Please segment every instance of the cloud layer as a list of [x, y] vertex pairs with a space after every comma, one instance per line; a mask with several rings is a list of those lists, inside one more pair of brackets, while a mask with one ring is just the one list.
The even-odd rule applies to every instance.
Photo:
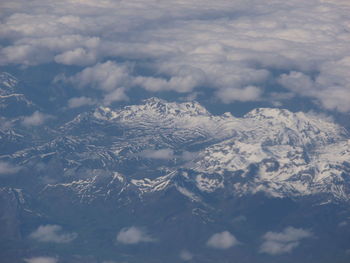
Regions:
[[165, 91], [175, 91], [179, 93], [197, 92], [204, 88], [213, 88], [218, 99], [224, 102], [270, 100], [271, 87], [279, 87], [284, 93], [311, 98], [324, 108], [344, 112], [350, 112], [349, 56], [350, 52], [350, 1], [336, 0], [297, 0], [293, 1], [275, 0], [264, 2], [257, 0], [223, 0], [211, 1], [207, 0], [173, 1], [158, 0], [102, 1], [91, 0], [87, 1], [65, 0], [61, 1], [45, 0], [25, 1], [15, 0], [2, 3], [0, 37], [3, 41], [0, 52], [0, 65], [23, 65], [28, 66], [49, 63], [80, 66], [82, 70], [75, 75], [67, 77], [73, 85], [80, 88], [90, 87], [99, 89], [113, 98], [105, 97], [105, 104], [127, 99], [127, 89], [137, 86], [150, 92]]
[[287, 227], [281, 232], [267, 232], [263, 237], [264, 241], [260, 248], [260, 252], [272, 255], [276, 255], [286, 253], [290, 253], [294, 249], [299, 246], [301, 240], [303, 239], [312, 237], [312, 233], [308, 230], [300, 229], [292, 227]]

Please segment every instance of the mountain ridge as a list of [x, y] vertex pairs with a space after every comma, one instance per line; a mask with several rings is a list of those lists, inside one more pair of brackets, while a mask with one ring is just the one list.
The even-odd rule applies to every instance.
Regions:
[[[75, 253], [88, 254], [94, 251], [101, 257], [93, 262], [114, 258], [122, 262], [154, 262], [147, 256], [150, 248], [170, 249], [171, 257], [165, 252], [163, 262], [178, 262], [177, 252], [185, 247], [208, 255], [193, 262], [225, 262], [205, 245], [213, 234], [225, 231], [235, 234], [242, 245], [232, 250], [229, 258], [233, 258], [237, 250], [243, 255], [250, 255], [264, 263], [271, 262], [269, 257], [261, 259], [259, 252], [245, 251], [247, 247], [255, 244], [263, 234], [269, 231], [280, 231], [287, 226], [309, 229], [319, 238], [314, 246], [319, 247], [319, 240], [324, 240], [325, 245], [331, 239], [340, 245], [348, 235], [346, 231], [339, 236], [340, 227], [349, 221], [350, 183], [350, 137], [346, 130], [331, 120], [307, 113], [294, 113], [288, 110], [273, 108], [257, 108], [242, 117], [235, 117], [229, 113], [213, 115], [197, 102], [169, 102], [155, 98], [151, 98], [136, 105], [116, 107], [102, 105], [80, 113], [64, 124], [49, 122], [35, 128], [21, 126], [20, 119], [5, 119], [12, 122], [0, 135], [9, 145], [9, 151], [2, 151], [0, 162], [10, 173], [1, 175], [0, 206], [18, 205], [18, 210], [0, 211], [0, 218], [9, 218], [3, 222], [16, 222], [3, 239], [18, 243], [18, 248], [27, 246], [31, 249], [23, 254], [36, 253], [46, 245], [32, 239], [31, 234], [41, 226], [58, 226], [78, 234], [72, 245], [73, 250], [61, 257], [68, 262]], [[117, 232], [129, 227], [147, 228], [154, 237], [154, 242], [134, 245], [141, 249], [137, 254], [129, 253], [127, 246], [115, 243]], [[20, 193], [24, 204], [9, 199]], [[42, 131], [35, 133], [36, 141], [25, 135], [38, 129]], [[53, 252], [68, 248], [60, 244], [59, 250], [53, 247], [47, 250]], [[23, 262], [22, 258], [10, 262]], [[18, 258], [18, 252], [14, 253], [13, 258]], [[13, 146], [16, 140], [18, 149]], [[247, 259], [247, 263], [256, 261]]]
[[[275, 197], [295, 197], [326, 193], [332, 195], [337, 199], [345, 201], [349, 200], [349, 190], [347, 184], [348, 165], [350, 161], [349, 150], [349, 135], [346, 130], [331, 121], [320, 119], [315, 116], [303, 113], [293, 113], [285, 109], [261, 108], [253, 110], [240, 119], [228, 114], [216, 116], [209, 113], [197, 102], [171, 103], [155, 98], [151, 98], [138, 105], [127, 106], [121, 109], [104, 108], [99, 107], [72, 120], [61, 127], [61, 139], [55, 140], [36, 150], [25, 150], [12, 156], [21, 163], [40, 162], [52, 155], [61, 160], [65, 184], [71, 180], [69, 174], [74, 174], [76, 170], [88, 171], [89, 169], [125, 173], [130, 165], [134, 166], [134, 171], [127, 176], [129, 183], [139, 188], [139, 192], [152, 191], [152, 180], [163, 181], [165, 185], [170, 185], [173, 178], [165, 173], [164, 166], [176, 174], [178, 169], [186, 168], [194, 172], [196, 176], [185, 179], [200, 192], [213, 192], [224, 187], [233, 195], [255, 194], [260, 191]], [[167, 182], [155, 175], [149, 177], [140, 175], [143, 166], [169, 179]], [[86, 134], [84, 140], [76, 137], [81, 131]], [[169, 156], [159, 156], [156, 151], [165, 152]], [[133, 173], [140, 174], [133, 178]], [[74, 129], [76, 135], [71, 134]]]

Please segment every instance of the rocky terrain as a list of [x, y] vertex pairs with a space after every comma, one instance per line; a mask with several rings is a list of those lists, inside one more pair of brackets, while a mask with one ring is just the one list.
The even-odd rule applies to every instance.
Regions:
[[[234, 262], [327, 262], [336, 257], [341, 262], [349, 261], [350, 215], [350, 136], [348, 131], [329, 119], [311, 113], [295, 112], [277, 108], [257, 108], [238, 118], [229, 113], [213, 115], [197, 102], [169, 102], [156, 98], [147, 99], [139, 104], [117, 108], [101, 106], [82, 112], [67, 122], [49, 123], [40, 128], [30, 126], [23, 117], [41, 110], [21, 92], [18, 80], [6, 73], [0, 75], [0, 102], [1, 116], [0, 143], [1, 147], [0, 158], [1, 182], [0, 187], [1, 257], [7, 262], [22, 262], [23, 258], [42, 255], [59, 257], [62, 262], [126, 262]], [[273, 256], [262, 249], [262, 236], [270, 231], [279, 232], [290, 227], [306, 231], [311, 238], [302, 243], [297, 240], [283, 253]], [[58, 226], [71, 233], [74, 237], [48, 242], [33, 237], [33, 233], [41, 226]], [[132, 226], [149, 234], [131, 246], [118, 241], [117, 233]], [[238, 241], [227, 247], [212, 248], [208, 240], [213, 233], [232, 233]], [[300, 258], [306, 251], [310, 251], [308, 258]]]

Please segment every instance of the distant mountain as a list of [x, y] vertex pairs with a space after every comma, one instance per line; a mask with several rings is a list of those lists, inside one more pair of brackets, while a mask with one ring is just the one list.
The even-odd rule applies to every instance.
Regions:
[[37, 108], [34, 103], [27, 99], [26, 96], [18, 89], [19, 81], [15, 77], [8, 73], [4, 72], [0, 72], [0, 112], [1, 116], [10, 117], [17, 117], [24, 114], [29, 114], [33, 112]]
[[18, 84], [18, 80], [13, 76], [10, 74], [6, 72], [1, 72], [0, 75], [0, 95], [3, 96], [10, 95], [16, 93], [16, 88]]
[[[152, 97], [140, 105], [128, 106], [119, 110], [101, 107], [89, 113], [84, 113], [62, 126], [60, 136], [41, 146], [15, 153], [11, 158], [22, 164], [33, 162], [39, 163], [55, 157], [62, 165], [64, 183], [77, 177], [78, 170], [99, 169], [126, 174], [127, 180], [142, 177], [139, 168], [151, 171], [150, 180], [161, 181], [167, 180], [166, 186], [170, 186], [173, 178], [179, 169], [191, 170], [199, 176], [188, 178], [199, 191], [212, 192], [222, 188], [229, 189], [232, 195], [252, 194], [261, 192], [278, 197], [294, 197], [318, 194], [328, 194], [333, 198], [344, 201], [349, 200], [349, 186], [347, 176], [349, 172], [349, 135], [346, 130], [331, 122], [303, 113], [295, 113], [279, 109], [255, 109], [241, 118], [236, 118], [229, 114], [215, 117], [196, 102], [178, 103], [169, 103]], [[153, 156], [158, 152], [166, 152], [169, 156]], [[157, 178], [153, 171], [158, 169], [161, 177]], [[140, 181], [135, 186], [144, 187]], [[79, 135], [85, 135], [82, 139], [78, 139]]]
[[[339, 224], [347, 225], [350, 217], [350, 135], [346, 130], [333, 122], [315, 115], [274, 108], [261, 108], [253, 110], [239, 119], [228, 112], [219, 116], [213, 115], [197, 102], [169, 102], [156, 98], [150, 98], [137, 105], [115, 108], [100, 106], [90, 111], [80, 113], [70, 121], [59, 127], [48, 136], [16, 151], [0, 155], [0, 162], [8, 163], [19, 169], [14, 174], [3, 175], [0, 196], [4, 208], [17, 203], [17, 210], [4, 209], [1, 216], [21, 223], [13, 225], [6, 241], [13, 237], [21, 254], [36, 255], [43, 249], [48, 254], [58, 254], [66, 262], [77, 262], [73, 255], [90, 255], [94, 263], [110, 259], [125, 262], [180, 262], [179, 253], [184, 249], [192, 251], [191, 262], [326, 262], [336, 255], [340, 263], [349, 258], [344, 247], [350, 235], [348, 228], [339, 231]], [[330, 253], [311, 254], [308, 259], [301, 258], [302, 253], [288, 254], [278, 257], [262, 256], [259, 250], [262, 235], [269, 231], [278, 231], [289, 226], [294, 226], [311, 231], [316, 239], [312, 239], [299, 249], [314, 251], [328, 246]], [[46, 224], [63, 226], [77, 234], [72, 246], [60, 244], [55, 248], [32, 240], [29, 235], [38, 227]], [[236, 234], [240, 244], [219, 254], [206, 244], [211, 235], [227, 230]], [[146, 228], [150, 235], [132, 249], [128, 245], [116, 243], [116, 235], [122, 229], [133, 226]], [[9, 78], [3, 81], [12, 87], [15, 80]], [[329, 240], [335, 243], [329, 246]], [[22, 197], [19, 202], [19, 191]]]

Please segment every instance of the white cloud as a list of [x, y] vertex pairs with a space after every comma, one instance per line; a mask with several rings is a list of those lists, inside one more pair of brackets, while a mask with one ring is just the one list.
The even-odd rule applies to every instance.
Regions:
[[57, 263], [58, 261], [58, 259], [57, 258], [49, 257], [34, 257], [32, 258], [24, 259], [25, 262], [30, 263]]
[[68, 103], [68, 107], [71, 108], [77, 108], [82, 106], [93, 105], [95, 104], [95, 101], [93, 99], [83, 96], [81, 97], [77, 97], [69, 99]]
[[104, 103], [105, 105], [109, 105], [113, 102], [118, 101], [128, 101], [129, 99], [129, 98], [125, 93], [126, 89], [123, 87], [119, 88], [118, 88], [111, 92], [106, 94], [104, 98]]
[[310, 77], [300, 72], [297, 72], [293, 71], [288, 74], [282, 74], [278, 80], [279, 83], [285, 87], [297, 93], [304, 93], [304, 95], [309, 95], [313, 94], [314, 84]]
[[1, 161], [0, 162], [0, 175], [5, 175], [17, 173], [20, 169], [19, 167], [14, 166], [11, 164], [7, 162]]
[[326, 62], [319, 67], [320, 72], [313, 79], [309, 76], [301, 72], [292, 71], [288, 74], [282, 74], [278, 80], [281, 85], [299, 95], [313, 98], [317, 100], [324, 108], [344, 112], [350, 112], [350, 77], [348, 73], [350, 70], [350, 57], [345, 57], [336, 61]]
[[75, 239], [77, 238], [77, 233], [70, 233], [64, 232], [61, 226], [57, 225], [43, 225], [38, 227], [35, 231], [30, 234], [29, 237], [36, 240], [40, 242], [44, 242], [63, 243], [69, 243]]
[[207, 246], [218, 249], [228, 249], [241, 243], [230, 233], [231, 232], [225, 231], [224, 232], [213, 234], [207, 242]]
[[156, 149], [158, 150], [148, 149], [144, 150], [136, 155], [145, 158], [152, 159], [165, 160], [178, 159], [184, 161], [191, 161], [195, 159], [198, 155], [198, 152], [192, 152], [184, 151], [179, 154], [175, 154], [174, 150], [173, 150], [169, 148], [166, 148], [162, 149]]
[[81, 66], [94, 64], [95, 63], [97, 58], [95, 53], [86, 51], [86, 49], [80, 47], [73, 50], [66, 51], [54, 57], [55, 62], [62, 64], [69, 65], [81, 65]]
[[43, 124], [49, 117], [48, 115], [38, 112], [40, 111], [35, 111], [32, 115], [24, 117], [23, 117], [22, 121], [22, 125], [27, 126], [39, 126]]
[[198, 154], [200, 153], [196, 152], [183, 151], [180, 156], [181, 159], [185, 161], [191, 161], [197, 157], [198, 157]]
[[40, 55], [39, 53], [38, 55], [38, 51], [34, 49], [34, 48], [27, 44], [22, 44], [24, 45], [18, 45], [5, 47], [1, 49], [0, 55], [1, 55], [0, 61], [0, 65], [9, 63], [9, 62], [18, 64], [31, 65], [35, 64], [34, 60], [35, 61], [40, 59], [40, 62], [44, 62], [46, 61], [44, 52]]
[[13, 121], [9, 120], [8, 120], [4, 117], [0, 117], [0, 129], [6, 130], [12, 128], [13, 126]]
[[348, 222], [347, 221], [343, 221], [339, 223], [338, 226], [339, 227], [344, 227], [348, 225]]
[[128, 83], [130, 79], [129, 73], [129, 69], [125, 66], [121, 65], [117, 65], [116, 62], [108, 61], [103, 63], [99, 63], [94, 66], [85, 68], [84, 70], [78, 73], [69, 79], [71, 82], [81, 88], [90, 87], [107, 91], [111, 91]]
[[179, 253], [181, 254], [179, 255], [181, 260], [184, 261], [190, 261], [193, 257], [192, 253], [191, 253], [187, 250], [183, 250]]
[[234, 88], [227, 88], [219, 90], [217, 96], [225, 103], [230, 103], [234, 101], [244, 101], [242, 102], [251, 101], [255, 101], [260, 99], [263, 92], [262, 92], [261, 88], [260, 88], [253, 86], [248, 86], [240, 89]]
[[263, 237], [264, 241], [260, 248], [260, 252], [272, 255], [276, 255], [285, 253], [289, 253], [301, 243], [299, 242], [303, 239], [312, 237], [312, 233], [307, 230], [290, 227], [286, 227], [282, 232], [267, 232]]
[[130, 245], [131, 244], [137, 244], [143, 242], [151, 242], [156, 241], [146, 233], [143, 229], [133, 226], [132, 227], [126, 228], [124, 228], [118, 233], [116, 238], [117, 242], [124, 244]]
[[167, 160], [172, 159], [176, 156], [174, 156], [174, 151], [171, 149], [165, 148], [167, 149], [151, 150], [145, 150], [139, 153], [138, 155], [142, 157], [152, 159]]
[[170, 72], [165, 72], [172, 76], [168, 79], [151, 77], [136, 77], [134, 80], [134, 84], [142, 87], [149, 91], [155, 92], [158, 91], [171, 90], [176, 91], [181, 93], [190, 92], [195, 88], [205, 83], [206, 78], [204, 72], [198, 68], [181, 66], [175, 69], [171, 69]]
[[[3, 2], [5, 12], [1, 12], [0, 38], [4, 40], [0, 52], [0, 65], [32, 65], [53, 62], [69, 65], [89, 66], [71, 79], [76, 86], [82, 87], [89, 86], [110, 92], [121, 87], [129, 88], [136, 85], [152, 92], [163, 91], [175, 91], [180, 93], [197, 92], [204, 87], [218, 90], [213, 93], [226, 103], [238, 100], [243, 101], [253, 101], [263, 99], [274, 99], [268, 95], [272, 91], [267, 84], [275, 85], [279, 78], [275, 72], [299, 72], [304, 75], [297, 80], [300, 85], [292, 84], [282, 85], [296, 93], [313, 99], [326, 109], [349, 112], [349, 60], [350, 48], [348, 44], [350, 40], [350, 5], [348, 1], [300, 0], [290, 1], [278, 0], [270, 1], [266, 4], [258, 0], [220, 0], [214, 1], [204, 0], [174, 1], [142, 0], [114, 1], [38, 0], [34, 3], [30, 1], [13, 0]], [[116, 64], [113, 59], [135, 65], [133, 69]]]
[[240, 215], [235, 217], [232, 219], [233, 224], [234, 223], [239, 223], [247, 221], [247, 217], [243, 215]]

